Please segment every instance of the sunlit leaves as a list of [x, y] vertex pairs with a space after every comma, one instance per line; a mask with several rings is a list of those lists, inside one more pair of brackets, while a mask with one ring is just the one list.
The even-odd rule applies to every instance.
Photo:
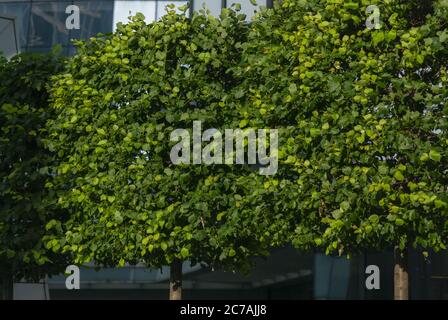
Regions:
[[77, 43], [79, 52], [70, 60], [64, 73], [56, 78], [51, 90], [51, 107], [58, 111], [57, 118], [48, 123], [49, 136], [48, 144], [58, 151], [57, 176], [51, 181], [59, 197], [59, 205], [70, 210], [70, 219], [62, 225], [64, 235], [55, 234], [55, 238], [67, 244], [60, 250], [73, 253], [78, 261], [93, 261], [101, 265], [123, 266], [127, 263], [143, 262], [152, 267], [160, 267], [178, 259], [218, 266], [248, 270], [253, 255], [264, 255], [272, 242], [281, 242], [275, 236], [278, 229], [284, 228], [284, 223], [273, 215], [268, 207], [262, 207], [252, 200], [252, 194], [262, 194], [261, 178], [248, 166], [173, 165], [169, 157], [171, 148], [170, 133], [177, 128], [191, 128], [193, 121], [200, 120], [205, 128], [233, 128], [250, 126], [250, 122], [239, 118], [238, 110], [232, 102], [235, 97], [244, 97], [245, 91], [240, 79], [229, 70], [241, 61], [242, 47], [249, 31], [243, 15], [230, 10], [224, 10], [220, 19], [196, 12], [190, 20], [185, 14], [176, 14], [173, 9], [159, 20], [147, 25], [141, 15], [135, 15], [128, 24], [119, 24], [114, 34]]
[[[440, 250], [447, 245], [447, 178], [447, 76], [448, 50], [441, 44], [446, 41], [447, 11], [442, 2], [392, 1], [380, 3], [382, 29], [368, 29], [363, 22], [367, 19], [365, 1], [292, 1], [285, 0], [271, 12], [262, 13], [263, 19], [255, 20], [248, 41], [244, 46], [243, 65], [236, 70], [245, 78], [245, 101], [256, 101], [259, 105], [276, 106], [261, 118], [249, 102], [239, 112], [250, 123], [261, 123], [265, 126], [283, 128], [284, 136], [280, 144], [284, 157], [279, 169], [280, 185], [288, 186], [288, 194], [281, 194], [285, 202], [296, 199], [298, 207], [282, 207], [277, 212], [287, 209], [295, 221], [295, 232], [291, 240], [297, 248], [308, 249], [317, 247], [329, 253], [352, 253], [364, 248], [379, 249], [396, 245], [402, 247], [411, 245]], [[427, 11], [428, 15], [421, 13], [427, 2], [434, 6]], [[267, 190], [273, 190], [268, 180], [264, 185]]]

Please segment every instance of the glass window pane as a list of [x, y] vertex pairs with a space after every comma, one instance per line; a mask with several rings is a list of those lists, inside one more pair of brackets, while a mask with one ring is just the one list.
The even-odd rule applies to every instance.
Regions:
[[201, 10], [204, 6], [209, 10], [211, 14], [217, 17], [221, 12], [221, 0], [195, 0], [194, 3], [194, 10], [197, 11]]
[[[166, 14], [166, 12], [165, 7], [168, 5], [173, 4], [177, 7], [184, 5], [188, 3], [188, 1], [157, 1], [157, 9], [156, 18], [158, 19], [164, 15]], [[187, 13], [188, 15], [188, 12]]]
[[10, 58], [18, 53], [19, 49], [19, 45], [17, 41], [14, 18], [4, 18], [0, 16], [0, 54], [6, 57], [6, 58]]
[[112, 1], [74, 1], [74, 5], [78, 6], [80, 11], [80, 30], [72, 29], [70, 32], [70, 38], [81, 39], [87, 39], [96, 35], [99, 33], [111, 33], [113, 28], [114, 4]]
[[23, 51], [25, 50], [28, 36], [29, 16], [31, 12], [31, 4], [23, 3], [13, 3], [15, 4], [7, 3], [0, 3], [0, 16], [3, 16], [15, 18], [16, 22], [17, 32], [20, 45], [20, 50]]
[[134, 15], [139, 12], [143, 14], [146, 18], [146, 22], [151, 22], [155, 20], [156, 5], [156, 1], [115, 1], [114, 5], [113, 20], [113, 28], [115, 31], [117, 22], [127, 23], [129, 15]]
[[66, 27], [65, 21], [68, 16], [65, 12], [67, 7], [73, 3], [66, 1], [53, 2], [33, 2], [31, 9], [31, 16], [29, 24], [28, 45], [29, 48], [50, 48], [56, 44], [67, 46], [69, 41], [69, 31]]
[[228, 0], [227, 3], [227, 7], [229, 7], [233, 4], [237, 3], [241, 4], [241, 13], [246, 14], [246, 19], [249, 20], [254, 16], [255, 11], [259, 11], [259, 6], [266, 6], [266, 1], [264, 0], [257, 0], [257, 6], [252, 5], [250, 1], [251, 0]]

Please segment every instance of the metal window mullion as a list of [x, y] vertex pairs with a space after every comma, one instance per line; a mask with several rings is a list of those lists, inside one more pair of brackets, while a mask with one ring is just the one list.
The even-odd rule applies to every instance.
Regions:
[[189, 18], [191, 19], [193, 17], [194, 7], [194, 0], [190, 0], [189, 3]]
[[14, 38], [16, 50], [16, 54], [19, 54], [20, 52], [19, 46], [20, 46], [19, 42], [18, 33], [16, 29], [16, 22], [14, 18], [13, 22]]

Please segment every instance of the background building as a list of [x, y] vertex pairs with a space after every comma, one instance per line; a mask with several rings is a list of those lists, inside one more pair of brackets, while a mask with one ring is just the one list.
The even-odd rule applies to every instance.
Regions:
[[6, 16], [0, 16], [0, 38], [1, 50], [6, 57], [9, 58], [15, 55], [21, 51], [18, 44], [18, 35], [16, 27], [17, 25], [16, 19], [14, 17]]
[[[74, 53], [74, 48], [69, 39], [87, 39], [99, 33], [112, 32], [118, 22], [126, 22], [130, 14], [142, 12], [149, 22], [160, 18], [165, 12], [165, 5], [174, 4], [178, 6], [188, 3], [187, 1], [146, 0], [142, 1], [132, 0], [87, 0], [69, 1], [61, 0], [57, 1], [43, 0], [0, 0], [0, 16], [14, 17], [19, 51], [24, 52], [32, 51], [43, 52], [49, 51], [55, 45], [61, 45], [65, 54], [70, 55]], [[250, 18], [260, 5], [271, 5], [272, 1], [266, 0], [257, 0], [258, 6], [252, 5], [249, 0], [194, 0], [193, 5], [194, 10], [200, 10], [205, 4], [213, 14], [218, 15], [222, 7], [228, 7], [237, 2], [241, 4], [241, 11]], [[66, 29], [66, 20], [70, 13], [66, 13], [66, 9], [71, 5], [76, 5], [80, 11], [80, 29]], [[12, 33], [10, 29], [2, 27], [0, 22], [0, 37], [10, 37]], [[5, 51], [12, 45], [7, 43], [0, 38], [0, 50]]]
[[[273, 250], [267, 259], [256, 259], [254, 268], [249, 276], [230, 272], [216, 271], [198, 266], [191, 267], [188, 262], [184, 263], [183, 295], [185, 299], [356, 299], [393, 299], [393, 255], [392, 251], [378, 253], [368, 252], [349, 259], [345, 257], [331, 257], [318, 253], [301, 253], [291, 248]], [[119, 269], [103, 269], [96, 271], [88, 266], [81, 269], [80, 276], [81, 281], [80, 290], [66, 290], [65, 285], [65, 277], [61, 275], [48, 279], [49, 297], [55, 299], [167, 299], [168, 293], [169, 267], [159, 270], [151, 270], [142, 266], [130, 266]], [[448, 254], [431, 254], [431, 259], [425, 262], [421, 252], [411, 251], [409, 256], [410, 278], [410, 299], [448, 299]], [[366, 269], [370, 265], [377, 265], [380, 271], [380, 290], [368, 290], [365, 285], [367, 276]]]

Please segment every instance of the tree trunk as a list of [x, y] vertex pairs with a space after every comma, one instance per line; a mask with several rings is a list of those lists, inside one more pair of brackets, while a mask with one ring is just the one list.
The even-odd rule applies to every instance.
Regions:
[[394, 268], [394, 300], [409, 300], [409, 284], [408, 261], [408, 250], [406, 249], [402, 251], [395, 247], [394, 258], [395, 265]]
[[13, 300], [13, 277], [7, 274], [3, 274], [0, 278], [0, 300]]
[[182, 261], [177, 259], [175, 259], [172, 263], [170, 267], [170, 297], [169, 295], [170, 300], [181, 300], [182, 298]]

